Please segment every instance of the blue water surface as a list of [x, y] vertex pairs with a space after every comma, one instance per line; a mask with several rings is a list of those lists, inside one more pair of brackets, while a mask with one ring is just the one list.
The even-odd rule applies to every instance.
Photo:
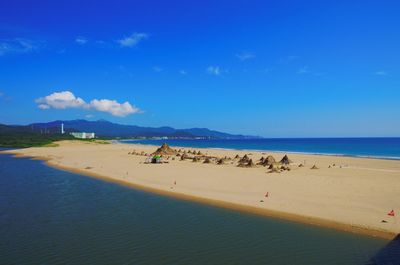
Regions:
[[276, 138], [272, 139], [245, 139], [241, 140], [231, 139], [216, 140], [198, 139], [184, 139], [152, 140], [127, 140], [121, 141], [127, 143], [138, 143], [145, 144], [160, 145], [165, 142], [172, 146], [206, 148], [219, 148], [245, 150], [276, 151], [299, 153], [319, 154], [352, 156], [369, 157], [391, 159], [400, 159], [400, 137], [396, 138], [300, 138], [296, 139], [294, 138], [280, 139]]

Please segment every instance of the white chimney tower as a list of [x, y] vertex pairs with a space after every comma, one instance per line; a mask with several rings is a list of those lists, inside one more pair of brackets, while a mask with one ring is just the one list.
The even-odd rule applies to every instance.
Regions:
[[61, 123], [61, 134], [64, 134], [65, 133], [64, 129], [64, 125], [65, 124]]

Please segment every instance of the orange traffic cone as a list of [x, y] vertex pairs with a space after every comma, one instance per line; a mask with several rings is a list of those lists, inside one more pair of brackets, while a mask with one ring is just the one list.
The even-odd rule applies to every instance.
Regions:
[[268, 191], [265, 195], [265, 197], [269, 197], [269, 193]]

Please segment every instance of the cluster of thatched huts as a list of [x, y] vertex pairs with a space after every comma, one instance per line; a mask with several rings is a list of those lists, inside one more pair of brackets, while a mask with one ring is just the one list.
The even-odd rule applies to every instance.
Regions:
[[[278, 173], [284, 171], [290, 171], [294, 165], [287, 155], [284, 155], [281, 160], [277, 161], [273, 156], [269, 155], [265, 157], [261, 157], [259, 160], [255, 161], [246, 154], [242, 157], [237, 154], [234, 158], [226, 156], [222, 157], [212, 156], [204, 154], [200, 151], [192, 150], [174, 149], [165, 143], [154, 152], [150, 154], [143, 152], [145, 151], [137, 152], [134, 151], [127, 153], [133, 155], [138, 155], [156, 157], [154, 156], [161, 157], [164, 162], [169, 159], [174, 160], [176, 159], [182, 161], [191, 161], [195, 163], [199, 163], [220, 165], [229, 164], [235, 165], [238, 167], [244, 168], [265, 167], [269, 169], [268, 173]], [[319, 169], [315, 165], [311, 169]], [[303, 164], [299, 164], [298, 167], [303, 167]]]
[[128, 152], [129, 155], [135, 155], [144, 156], [148, 156], [148, 153], [144, 152], [145, 151], [137, 152], [134, 150], [132, 152]]

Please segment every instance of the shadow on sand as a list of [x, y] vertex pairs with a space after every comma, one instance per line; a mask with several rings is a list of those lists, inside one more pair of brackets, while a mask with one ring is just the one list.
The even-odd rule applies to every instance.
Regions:
[[400, 265], [400, 234], [399, 234], [383, 248], [366, 263], [365, 265]]

